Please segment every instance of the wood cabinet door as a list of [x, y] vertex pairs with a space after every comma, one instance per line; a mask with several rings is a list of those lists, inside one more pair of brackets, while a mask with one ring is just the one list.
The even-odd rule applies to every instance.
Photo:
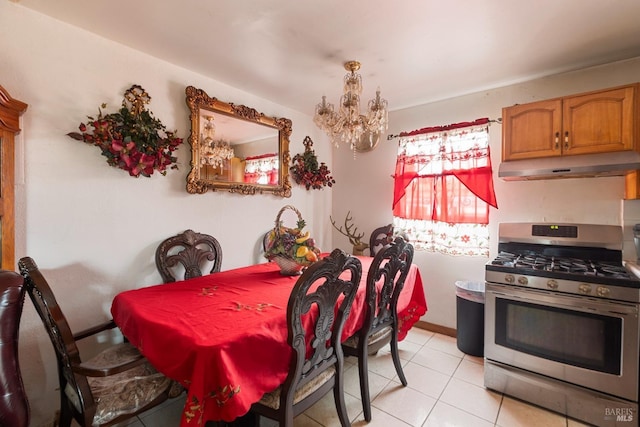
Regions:
[[0, 249], [1, 268], [12, 271], [16, 269], [15, 263], [14, 214], [14, 133], [0, 128]]
[[27, 104], [12, 98], [4, 88], [0, 85], [0, 257], [2, 269], [12, 271], [16, 270], [15, 259], [15, 249], [14, 222], [15, 218], [14, 205], [14, 179], [15, 169], [14, 165], [15, 141], [15, 134], [20, 133], [19, 118], [27, 108]]
[[625, 194], [624, 198], [628, 200], [631, 199], [640, 199], [640, 171], [636, 171], [625, 174]]
[[562, 102], [560, 98], [519, 105], [503, 108], [503, 115], [502, 161], [557, 156], [561, 155], [560, 139], [562, 127]]
[[630, 150], [634, 149], [634, 101], [636, 85], [620, 88], [564, 98], [563, 103], [563, 121], [562, 150], [564, 155], [586, 154]]

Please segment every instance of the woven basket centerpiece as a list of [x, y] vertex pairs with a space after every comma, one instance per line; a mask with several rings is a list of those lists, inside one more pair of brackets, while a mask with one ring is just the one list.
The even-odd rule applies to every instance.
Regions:
[[[278, 264], [283, 275], [296, 275], [301, 274], [302, 270], [307, 266], [318, 260], [320, 251], [315, 245], [314, 239], [310, 237], [309, 232], [303, 230], [306, 224], [300, 212], [294, 207], [290, 205], [285, 205], [278, 213], [275, 220], [275, 228], [268, 233], [265, 254], [266, 258], [275, 262]], [[298, 217], [295, 227], [287, 227], [282, 224], [281, 216], [287, 210], [292, 210]]]

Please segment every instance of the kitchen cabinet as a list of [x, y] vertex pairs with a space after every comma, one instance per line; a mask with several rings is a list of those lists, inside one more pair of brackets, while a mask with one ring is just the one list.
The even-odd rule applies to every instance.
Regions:
[[12, 98], [4, 88], [0, 85], [0, 244], [1, 262], [0, 269], [14, 271], [16, 266], [14, 253], [15, 249], [14, 222], [15, 217], [14, 204], [14, 176], [15, 172], [14, 159], [15, 148], [14, 136], [20, 132], [19, 118], [27, 108], [27, 104]]
[[639, 84], [635, 84], [603, 90], [503, 108], [503, 127], [502, 160], [505, 161], [609, 152], [634, 150], [637, 137]]
[[625, 194], [624, 198], [628, 200], [629, 199], [640, 199], [640, 171], [634, 171], [625, 175]]
[[232, 158], [224, 161], [222, 165], [216, 167], [209, 165], [204, 165], [202, 168], [202, 173], [204, 177], [215, 181], [244, 182], [245, 165], [245, 161], [237, 157]]

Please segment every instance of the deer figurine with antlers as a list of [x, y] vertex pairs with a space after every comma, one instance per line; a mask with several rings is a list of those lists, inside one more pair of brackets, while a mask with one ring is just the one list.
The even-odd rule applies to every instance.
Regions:
[[331, 222], [334, 227], [342, 234], [347, 237], [348, 237], [349, 241], [353, 246], [353, 255], [364, 255], [364, 250], [370, 246], [366, 243], [362, 242], [360, 239], [364, 236], [364, 232], [357, 235], [357, 227], [354, 227], [354, 224], [349, 225], [349, 222], [353, 220], [351, 216], [350, 211], [348, 211], [344, 223], [344, 232], [342, 226], [337, 226], [334, 220], [330, 217]]

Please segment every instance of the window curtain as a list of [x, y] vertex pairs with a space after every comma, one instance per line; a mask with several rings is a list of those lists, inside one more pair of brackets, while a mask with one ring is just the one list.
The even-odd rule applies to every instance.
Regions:
[[493, 183], [488, 134], [489, 119], [481, 119], [471, 122], [424, 129], [400, 134], [398, 154], [394, 179], [394, 190], [393, 209], [395, 227], [405, 232], [417, 248], [457, 255], [488, 255], [488, 236], [489, 206], [497, 207]]
[[258, 156], [248, 157], [245, 160], [245, 168], [244, 181], [248, 183], [252, 183], [270, 185], [277, 185], [279, 180], [279, 158], [277, 153], [271, 153]]

